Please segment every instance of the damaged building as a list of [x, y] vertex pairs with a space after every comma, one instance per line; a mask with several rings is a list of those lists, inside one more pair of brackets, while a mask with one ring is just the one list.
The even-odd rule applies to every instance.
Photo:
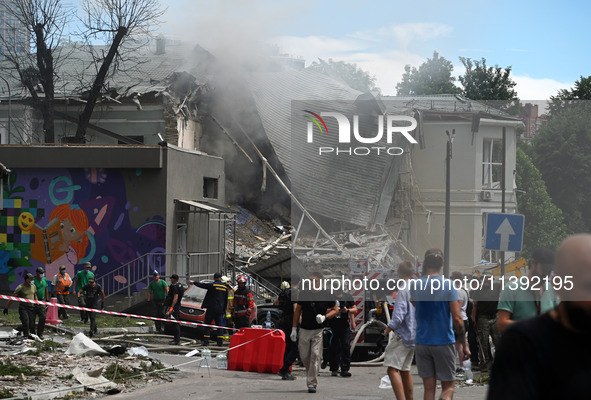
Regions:
[[[87, 136], [88, 144], [134, 143], [147, 145], [166, 144], [223, 158], [224, 171], [225, 198], [214, 201], [218, 206], [240, 205], [275, 226], [293, 226], [291, 237], [266, 253], [260, 252], [282, 236], [270, 236], [248, 249], [229, 249], [236, 241], [226, 241], [227, 254], [238, 255], [240, 266], [273, 281], [286, 277], [293, 266], [283, 247], [291, 247], [298, 257], [298, 272], [306, 265], [346, 265], [351, 261], [367, 261], [370, 269], [391, 269], [403, 259], [419, 260], [427, 248], [443, 247], [445, 194], [445, 157], [446, 131], [455, 131], [451, 169], [451, 268], [467, 271], [487, 255], [482, 248], [485, 213], [501, 211], [500, 164], [500, 142], [505, 131], [506, 212], [517, 211], [513, 179], [518, 121], [477, 102], [451, 95], [409, 98], [383, 97], [377, 94], [359, 92], [333, 76], [304, 69], [302, 63], [285, 62], [281, 57], [271, 57], [254, 66], [225, 65], [199, 46], [189, 48], [162, 39], [136, 55], [133, 66], [112, 76], [106, 83], [101, 101], [95, 110]], [[13, 80], [10, 105], [5, 91], [0, 91], [1, 143], [39, 143], [39, 119], [27, 104], [27, 93]], [[67, 144], [75, 134], [75, 125], [71, 121], [85, 100], [80, 79], [93, 65], [81, 52], [67, 68], [72, 71], [60, 75], [56, 140]], [[222, 190], [214, 181], [198, 181], [204, 192], [201, 201]], [[341, 136], [345, 118], [349, 125], [349, 142]], [[417, 125], [405, 136], [412, 119]]]

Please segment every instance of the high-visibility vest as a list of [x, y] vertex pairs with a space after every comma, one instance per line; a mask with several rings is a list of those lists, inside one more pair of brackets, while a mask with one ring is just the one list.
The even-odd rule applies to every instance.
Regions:
[[67, 294], [69, 293], [69, 289], [71, 285], [71, 281], [69, 276], [67, 273], [62, 276], [61, 274], [56, 275], [58, 276], [59, 283], [56, 287], [55, 289], [58, 294]]

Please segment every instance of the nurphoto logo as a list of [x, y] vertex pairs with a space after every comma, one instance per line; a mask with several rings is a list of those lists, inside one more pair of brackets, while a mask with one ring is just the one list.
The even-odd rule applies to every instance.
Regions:
[[[307, 123], [307, 143], [314, 143], [314, 131], [324, 135], [334, 135], [333, 131], [329, 133], [325, 117], [334, 118], [338, 125], [338, 140], [339, 146], [319, 146], [318, 155], [332, 154], [337, 155], [343, 154], [360, 156], [377, 155], [400, 155], [404, 153], [403, 148], [394, 146], [375, 145], [383, 141], [385, 135], [387, 145], [393, 144], [394, 135], [401, 135], [411, 144], [418, 143], [410, 133], [417, 127], [416, 119], [412, 117], [399, 115], [387, 115], [384, 130], [384, 115], [377, 116], [377, 134], [365, 133], [361, 135], [359, 127], [359, 115], [353, 115], [352, 130], [350, 119], [338, 112], [320, 112], [320, 114], [307, 110], [303, 110], [305, 117], [309, 119]], [[364, 145], [352, 147], [352, 142]], [[409, 123], [409, 125], [398, 125], [401, 123]], [[340, 146], [347, 143], [351, 146]]]

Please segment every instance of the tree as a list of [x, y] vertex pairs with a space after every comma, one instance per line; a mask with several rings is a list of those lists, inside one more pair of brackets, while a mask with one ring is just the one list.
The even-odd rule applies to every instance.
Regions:
[[575, 105], [567, 107], [556, 113], [542, 126], [532, 142], [534, 156], [533, 161], [540, 171], [547, 185], [548, 192], [556, 205], [562, 209], [567, 227], [570, 232], [582, 232], [591, 230], [591, 173], [591, 120], [587, 117], [591, 111], [591, 106], [586, 101]]
[[[60, 0], [0, 0], [3, 4], [6, 13], [10, 18], [6, 18], [7, 29], [0, 31], [0, 42], [2, 46], [2, 52], [0, 56], [13, 67], [12, 71], [27, 89], [31, 97], [31, 101], [34, 107], [39, 110], [43, 118], [44, 141], [54, 143], [54, 108], [56, 69], [59, 60], [56, 60], [56, 50], [62, 36], [64, 26], [68, 24], [71, 18], [70, 10], [63, 7]], [[31, 51], [28, 51], [27, 36], [30, 37]]]
[[318, 62], [314, 61], [307, 69], [319, 72], [332, 77], [343, 81], [352, 88], [364, 92], [369, 92], [379, 90], [375, 85], [375, 77], [360, 68], [355, 64], [349, 63], [342, 61], [334, 61], [329, 58], [328, 63], [320, 58]]
[[480, 100], [496, 108], [507, 111], [518, 103], [517, 93], [514, 89], [516, 83], [510, 76], [511, 70], [510, 66], [504, 69], [496, 65], [493, 67], [487, 67], [485, 58], [473, 61], [469, 58], [459, 57], [465, 68], [465, 73], [457, 78], [463, 87], [462, 94], [466, 97], [473, 100]]
[[[0, 0], [14, 21], [10, 29], [0, 33], [1, 55], [13, 68], [13, 72], [28, 90], [32, 104], [42, 114], [45, 143], [55, 142], [54, 124], [55, 106], [55, 86], [60, 65], [69, 61], [66, 46], [60, 46], [63, 30], [71, 23], [73, 16], [73, 9], [64, 5], [64, 0]], [[82, 5], [85, 15], [81, 20], [84, 28], [82, 35], [88, 51], [92, 53], [97, 71], [87, 92], [86, 104], [78, 117], [76, 141], [85, 142], [86, 130], [98, 99], [102, 94], [105, 82], [109, 75], [115, 72], [122, 63], [125, 52], [133, 47], [125, 49], [123, 45], [137, 33], [148, 33], [158, 22], [164, 11], [160, 6], [158, 0], [82, 0]], [[30, 36], [32, 45], [31, 51], [23, 50], [14, 46], [14, 31], [23, 30]], [[101, 41], [109, 44], [107, 52], [98, 51], [94, 44]]]
[[155, 26], [165, 10], [160, 8], [159, 0], [83, 0], [82, 7], [85, 12], [84, 26], [87, 42], [103, 38], [110, 45], [106, 54], [93, 52], [94, 60], [97, 66], [97, 73], [88, 93], [85, 106], [79, 117], [75, 140], [81, 143], [85, 141], [86, 131], [96, 103], [102, 93], [105, 81], [109, 73], [117, 70], [119, 64], [123, 59], [124, 44], [138, 32], [145, 33]]
[[561, 89], [556, 96], [551, 96], [549, 104], [549, 118], [559, 113], [567, 107], [576, 107], [580, 105], [582, 100], [591, 100], [591, 76], [586, 78], [582, 76], [575, 83], [574, 88], [570, 89]]
[[398, 96], [412, 95], [449, 94], [458, 94], [462, 91], [454, 84], [455, 79], [452, 75], [453, 67], [452, 63], [434, 51], [432, 59], [429, 59], [417, 68], [406, 65], [402, 80], [396, 86]]
[[517, 201], [520, 213], [525, 216], [525, 223], [522, 255], [528, 258], [536, 247], [556, 248], [561, 241], [566, 237], [567, 231], [562, 212], [552, 201], [546, 190], [546, 186], [543, 180], [542, 175], [522, 148], [518, 147], [516, 154], [516, 169]]

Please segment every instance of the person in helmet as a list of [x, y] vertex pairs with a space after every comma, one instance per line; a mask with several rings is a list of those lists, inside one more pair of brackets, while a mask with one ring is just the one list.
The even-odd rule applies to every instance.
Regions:
[[[77, 293], [77, 297], [85, 296], [84, 304], [86, 304], [86, 308], [97, 309], [99, 308], [99, 296], [100, 298], [100, 308], [104, 310], [105, 294], [100, 284], [96, 283], [95, 276], [88, 276], [88, 283], [80, 289]], [[97, 333], [96, 313], [92, 312], [88, 312], [88, 316], [90, 320], [90, 337]]]
[[[202, 307], [206, 309], [206, 313], [204, 319], [204, 324], [212, 324], [214, 321], [217, 326], [222, 326], [222, 322], [227, 305], [228, 294], [227, 290], [227, 286], [221, 279], [223, 275], [217, 271], [214, 275], [214, 282], [210, 283], [206, 283], [194, 281], [190, 281], [189, 283], [207, 290], [205, 297], [202, 303]], [[207, 326], [205, 328], [204, 326], [203, 345], [208, 346], [210, 342], [210, 337], [211, 327]], [[223, 327], [217, 328], [216, 339], [218, 347], [223, 345]]]
[[254, 308], [254, 297], [252, 291], [246, 287], [247, 278], [243, 275], [242, 275], [237, 278], [238, 287], [234, 294], [234, 302], [232, 314], [233, 316], [235, 328], [239, 329], [250, 326], [250, 317]]

